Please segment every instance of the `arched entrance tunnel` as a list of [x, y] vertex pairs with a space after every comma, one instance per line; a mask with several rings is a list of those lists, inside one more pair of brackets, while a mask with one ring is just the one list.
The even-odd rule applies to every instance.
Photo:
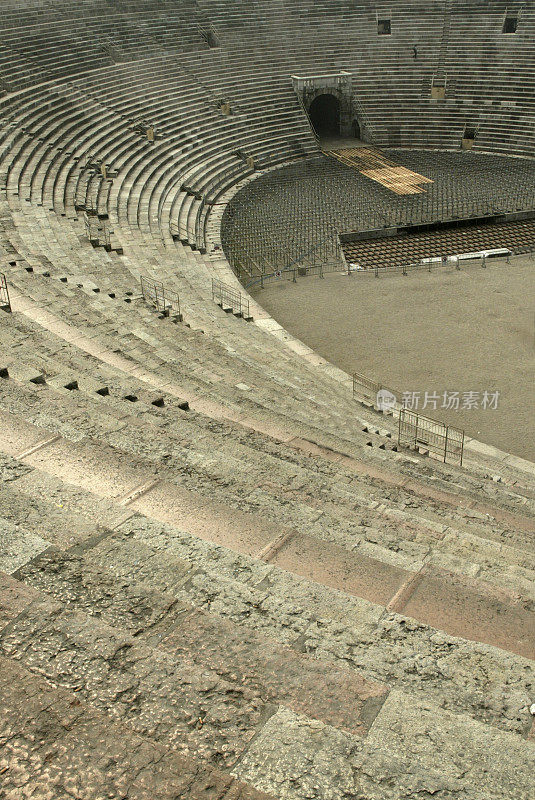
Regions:
[[308, 112], [311, 123], [317, 135], [321, 137], [330, 136], [340, 136], [340, 126], [341, 108], [339, 99], [334, 95], [325, 93], [317, 96], [310, 105]]

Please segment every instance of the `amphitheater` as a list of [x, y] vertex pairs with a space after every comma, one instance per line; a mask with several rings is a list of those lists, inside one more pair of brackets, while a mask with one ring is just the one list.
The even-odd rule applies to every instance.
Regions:
[[[423, 257], [458, 256], [461, 228], [475, 260], [460, 273], [483, 275], [487, 250], [500, 249], [488, 276], [533, 275], [535, 243], [535, 1], [377, 2], [357, 0], [2, 0], [0, 53], [0, 343], [0, 799], [9, 800], [532, 800], [535, 795], [535, 466], [533, 459], [435, 420], [411, 416], [400, 404], [382, 408], [373, 396], [390, 367], [386, 351], [379, 375], [356, 378], [290, 332], [261, 306], [275, 286], [310, 288], [338, 281], [419, 280]], [[531, 406], [515, 436], [535, 453]], [[533, 398], [534, 348], [522, 363], [527, 398]], [[533, 296], [524, 300], [533, 319]]]

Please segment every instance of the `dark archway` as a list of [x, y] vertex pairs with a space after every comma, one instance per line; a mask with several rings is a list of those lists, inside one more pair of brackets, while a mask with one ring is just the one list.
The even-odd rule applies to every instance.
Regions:
[[340, 114], [341, 110], [339, 98], [331, 94], [320, 94], [312, 102], [309, 108], [309, 114], [310, 120], [315, 131], [318, 136], [335, 136], [340, 135]]

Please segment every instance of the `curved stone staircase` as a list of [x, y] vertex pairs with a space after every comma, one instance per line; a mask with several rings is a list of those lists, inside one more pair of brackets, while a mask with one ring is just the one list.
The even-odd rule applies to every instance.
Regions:
[[[284, 332], [255, 305], [251, 324], [219, 308], [211, 299], [212, 276], [233, 280], [209, 223], [234, 188], [253, 176], [237, 149], [253, 155], [263, 170], [302, 157], [317, 147], [290, 89], [264, 55], [282, 47], [267, 34], [277, 26], [251, 29], [245, 4], [201, 2], [168, 4], [212, 22], [222, 46], [210, 49], [191, 23], [177, 56], [162, 29], [162, 52], [152, 50], [157, 19], [146, 29], [148, 46], [111, 66], [94, 60], [89, 71], [75, 54], [38, 87], [25, 53], [40, 53], [35, 39], [20, 50], [28, 75], [1, 99], [0, 186], [0, 242], [14, 313], [0, 315], [0, 467], [3, 486], [0, 496], [0, 798], [165, 800], [346, 799], [528, 800], [532, 794], [535, 738], [529, 707], [535, 700], [534, 466], [491, 450], [468, 448], [464, 470], [397, 448], [393, 419], [374, 416], [355, 405], [345, 376]], [[155, 312], [141, 298], [139, 279], [143, 274], [180, 293], [183, 323]], [[73, 4], [27, 3], [45, 24], [72, 31]], [[138, 33], [149, 3], [117, 3]], [[303, 31], [303, 3], [272, 4]], [[108, 3], [80, 3], [97, 11], [101, 24], [120, 30]], [[84, 220], [97, 216], [107, 238], [93, 247]], [[154, 144], [135, 129], [140, 116], [154, 124]], [[225, 117], [216, 106], [220, 97], [228, 97], [234, 114]], [[24, 20], [25, 8], [13, 3], [7, 19]], [[317, 58], [301, 41], [304, 66]], [[310, 13], [320, 17], [327, 4], [314, 3]], [[241, 52], [230, 45], [243, 32]], [[296, 64], [287, 52], [284, 70]], [[273, 108], [262, 104], [275, 91]]]

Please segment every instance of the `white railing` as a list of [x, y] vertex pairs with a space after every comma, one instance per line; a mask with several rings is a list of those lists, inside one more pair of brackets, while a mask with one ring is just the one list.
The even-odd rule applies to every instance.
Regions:
[[295, 91], [301, 91], [309, 88], [313, 88], [320, 83], [325, 86], [329, 86], [338, 87], [344, 85], [350, 84], [352, 80], [352, 73], [345, 71], [341, 71], [338, 73], [322, 73], [306, 76], [291, 75]]

